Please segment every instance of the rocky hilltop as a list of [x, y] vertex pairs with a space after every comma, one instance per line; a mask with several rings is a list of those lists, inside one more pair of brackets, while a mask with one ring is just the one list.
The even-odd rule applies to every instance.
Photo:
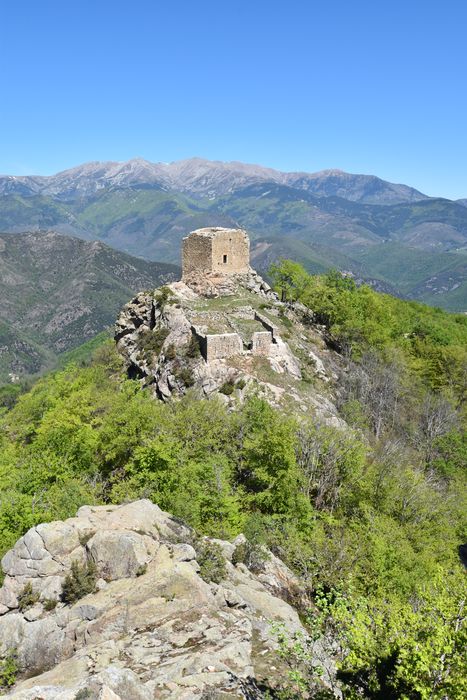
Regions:
[[[277, 643], [271, 622], [280, 623], [287, 634], [305, 633], [295, 608], [286, 600], [306, 604], [306, 593], [293, 573], [270, 552], [263, 550], [262, 556], [245, 557], [246, 538], [240, 536], [233, 542], [196, 538], [192, 530], [146, 499], [124, 505], [81, 507], [75, 517], [31, 528], [2, 559], [5, 580], [0, 591], [0, 655], [13, 659], [19, 671], [16, 684], [6, 697], [17, 700], [131, 700], [215, 698], [261, 698], [283, 671], [276, 649]], [[319, 643], [315, 645], [316, 661], [328, 669], [323, 676], [323, 685], [330, 685], [330, 668]]]
[[324, 420], [336, 424], [340, 422], [333, 401], [333, 380], [342, 364], [342, 358], [331, 349], [323, 327], [315, 323], [309, 310], [299, 304], [282, 303], [269, 286], [253, 269], [246, 273], [225, 277], [215, 274], [191, 277], [151, 292], [142, 292], [124, 307], [117, 321], [115, 335], [117, 346], [125, 361], [129, 376], [140, 379], [142, 385], [151, 389], [156, 396], [163, 400], [182, 395], [192, 388], [205, 397], [219, 396], [231, 403], [242, 399], [250, 392], [259, 393], [275, 405], [296, 407], [305, 412], [314, 411]]

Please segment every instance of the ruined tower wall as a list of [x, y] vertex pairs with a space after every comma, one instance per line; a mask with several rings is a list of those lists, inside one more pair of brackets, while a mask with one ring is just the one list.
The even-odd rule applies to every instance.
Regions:
[[190, 276], [197, 275], [201, 276], [207, 273], [214, 273], [223, 275], [244, 274], [249, 272], [249, 239], [245, 231], [237, 229], [213, 228], [197, 229], [183, 240], [182, 251], [183, 279], [187, 279]]
[[212, 238], [204, 236], [194, 236], [192, 235], [183, 239], [182, 246], [182, 268], [184, 277], [192, 273], [204, 273], [211, 272], [212, 268]]
[[227, 230], [223, 231], [219, 231], [212, 241], [212, 271], [224, 274], [238, 274], [247, 273], [249, 269], [249, 240], [245, 233], [241, 230]]

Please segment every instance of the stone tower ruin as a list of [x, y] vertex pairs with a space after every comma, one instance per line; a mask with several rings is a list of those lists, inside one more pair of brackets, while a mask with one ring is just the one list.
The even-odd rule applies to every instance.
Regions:
[[183, 279], [197, 275], [213, 274], [224, 276], [239, 274], [245, 274], [250, 271], [249, 256], [249, 237], [243, 229], [233, 229], [218, 227], [196, 229], [183, 239], [182, 248], [182, 261]]

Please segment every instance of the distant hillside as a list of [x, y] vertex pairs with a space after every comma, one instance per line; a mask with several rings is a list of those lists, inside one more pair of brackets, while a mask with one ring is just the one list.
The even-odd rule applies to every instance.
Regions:
[[[135, 159], [126, 163], [89, 163], [49, 177], [0, 177], [0, 230], [16, 233], [40, 229], [50, 229], [87, 240], [98, 239], [119, 250], [148, 259], [178, 264], [181, 238], [195, 228], [214, 225], [246, 227], [253, 242], [262, 242], [264, 252], [258, 253], [257, 265], [264, 273], [269, 263], [282, 255], [302, 261], [311, 272], [335, 266], [365, 280], [373, 280], [377, 288], [391, 290], [402, 297], [416, 298], [452, 310], [467, 310], [467, 284], [464, 261], [467, 250], [467, 209], [464, 200], [454, 201], [429, 197], [408, 186], [390, 183], [373, 176], [349, 174], [334, 170], [317, 173], [284, 173], [259, 166], [237, 163], [224, 163], [195, 159], [166, 164]], [[445, 274], [448, 268], [454, 270], [453, 275]]]
[[113, 323], [118, 310], [135, 292], [148, 288], [153, 288], [178, 277], [180, 271], [175, 266], [141, 260], [111, 249], [100, 242], [89, 242], [51, 232], [45, 233], [36, 232], [16, 235], [0, 233], [0, 291], [2, 302], [0, 313], [0, 382], [10, 379], [9, 373], [21, 376], [38, 372], [57, 363], [57, 357], [89, 340]]

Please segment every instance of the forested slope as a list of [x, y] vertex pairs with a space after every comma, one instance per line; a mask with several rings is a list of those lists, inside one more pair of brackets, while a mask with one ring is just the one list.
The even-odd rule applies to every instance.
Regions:
[[[302, 576], [314, 604], [304, 613], [312, 633], [328, 632], [345, 698], [462, 699], [467, 693], [464, 669], [466, 580], [457, 551], [466, 533], [466, 386], [467, 318], [376, 293], [336, 274], [313, 278], [293, 263], [284, 263], [273, 271], [278, 288], [288, 299], [299, 299], [314, 311], [314, 321], [325, 325], [331, 342], [347, 360], [336, 385], [341, 413], [350, 428], [341, 431], [319, 423], [313, 415], [284, 414], [253, 394], [235, 411], [228, 411], [221, 400], [205, 401], [189, 393], [180, 401], [165, 404], [157, 401], [122, 374], [121, 361], [110, 343], [101, 346], [88, 366], [73, 365], [36, 383], [32, 389], [2, 411], [0, 429], [0, 533], [3, 552], [34, 523], [71, 516], [82, 503], [121, 502], [146, 496], [205, 534], [228, 539], [244, 531], [252, 557], [264, 542]], [[307, 698], [307, 681], [294, 676], [285, 682], [283, 698]]]
[[180, 270], [174, 266], [133, 258], [97, 242], [89, 242], [51, 232], [33, 232], [15, 235], [0, 233], [0, 291], [2, 302], [0, 313], [0, 385], [15, 376], [22, 378], [57, 366], [61, 355], [81, 345], [112, 325], [119, 307], [133, 294], [141, 289], [154, 287], [177, 278]]

